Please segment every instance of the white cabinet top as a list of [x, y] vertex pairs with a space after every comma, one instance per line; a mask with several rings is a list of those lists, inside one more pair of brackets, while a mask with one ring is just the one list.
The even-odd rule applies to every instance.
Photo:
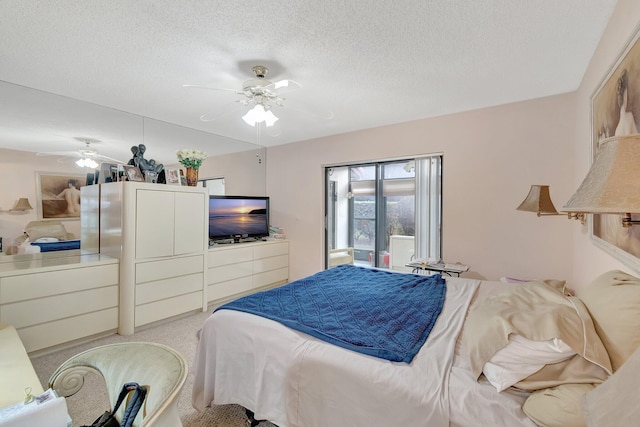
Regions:
[[101, 264], [109, 264], [118, 263], [118, 259], [104, 255], [96, 254], [83, 254], [81, 250], [70, 250], [66, 251], [60, 251], [28, 254], [6, 255], [0, 256], [0, 277], [19, 275], [21, 274], [43, 272], [96, 265]]

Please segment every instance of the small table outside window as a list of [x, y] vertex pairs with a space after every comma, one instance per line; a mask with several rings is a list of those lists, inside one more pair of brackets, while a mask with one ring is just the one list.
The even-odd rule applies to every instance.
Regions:
[[450, 276], [457, 275], [455, 276], [460, 277], [460, 274], [469, 270], [469, 266], [462, 264], [448, 264], [444, 263], [430, 264], [418, 262], [410, 262], [404, 266], [412, 268], [412, 273], [418, 273], [421, 271], [429, 271], [443, 273]]

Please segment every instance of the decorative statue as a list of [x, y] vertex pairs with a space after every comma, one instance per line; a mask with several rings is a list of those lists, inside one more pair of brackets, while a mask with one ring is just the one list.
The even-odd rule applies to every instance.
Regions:
[[127, 164], [136, 166], [140, 169], [142, 173], [146, 175], [147, 172], [151, 172], [157, 175], [163, 170], [163, 164], [156, 164], [156, 162], [153, 158], [148, 160], [144, 158], [144, 154], [146, 150], [146, 146], [144, 144], [140, 144], [137, 146], [132, 146], [131, 151], [133, 155], [132, 159]]
[[130, 165], [136, 166], [136, 164], [135, 159], [137, 158], [139, 150], [138, 146], [134, 146], [136, 145], [132, 146], [130, 150], [131, 150], [133, 156], [132, 157], [128, 162], [127, 164]]

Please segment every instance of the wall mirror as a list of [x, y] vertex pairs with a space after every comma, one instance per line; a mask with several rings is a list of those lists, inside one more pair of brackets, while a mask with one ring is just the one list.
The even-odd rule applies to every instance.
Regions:
[[[82, 138], [98, 141], [91, 145], [99, 154], [126, 162], [132, 157], [131, 146], [141, 144], [146, 144], [146, 156], [166, 165], [178, 165], [176, 150], [183, 148], [199, 149], [214, 157], [233, 155], [234, 169], [240, 171], [253, 170], [254, 181], [264, 182], [264, 163], [256, 166], [255, 153], [264, 149], [258, 145], [125, 112], [107, 107], [14, 84], [0, 81], [0, 137], [0, 150], [5, 149], [32, 152], [75, 152], [83, 147]], [[5, 222], [0, 229], [0, 233], [24, 227], [24, 219], [15, 218], [15, 223]], [[76, 168], [72, 161], [67, 160], [69, 171], [84, 172], [83, 168]], [[51, 162], [60, 161], [61, 156], [51, 156]], [[33, 170], [25, 170], [25, 174], [33, 174]], [[201, 178], [210, 178], [205, 172]], [[239, 155], [245, 152], [252, 154]]]

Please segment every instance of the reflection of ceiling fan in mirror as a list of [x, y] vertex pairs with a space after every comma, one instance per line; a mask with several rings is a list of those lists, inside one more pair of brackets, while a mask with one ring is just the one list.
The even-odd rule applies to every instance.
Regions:
[[[266, 66], [258, 65], [251, 68], [256, 78], [244, 81], [241, 90], [219, 88], [197, 85], [182, 85], [188, 88], [198, 88], [235, 93], [241, 97], [232, 103], [251, 108], [241, 117], [247, 124], [254, 127], [258, 124], [264, 123], [268, 134], [275, 136], [280, 135], [279, 119], [272, 110], [274, 106], [284, 107], [286, 99], [283, 95], [300, 88], [301, 85], [291, 80], [284, 79], [273, 83], [265, 78], [269, 70]], [[218, 120], [235, 112], [228, 105], [201, 115], [200, 120], [207, 122]], [[287, 109], [301, 110], [301, 105], [291, 107], [288, 103]]]
[[90, 146], [93, 143], [99, 143], [100, 141], [95, 139], [75, 137], [75, 139], [85, 143], [84, 147], [74, 151], [37, 152], [36, 156], [57, 156], [61, 162], [68, 161], [75, 161], [75, 164], [79, 167], [85, 167], [94, 169], [98, 167], [100, 162], [123, 163], [122, 161], [106, 156], [100, 154]]

